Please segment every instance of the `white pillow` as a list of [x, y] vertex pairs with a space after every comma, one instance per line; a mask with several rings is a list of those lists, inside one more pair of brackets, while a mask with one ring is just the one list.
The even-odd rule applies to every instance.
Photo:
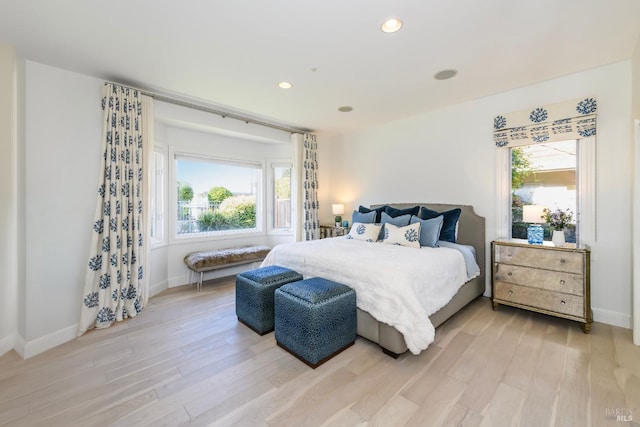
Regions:
[[372, 242], [376, 242], [378, 239], [382, 225], [379, 224], [354, 222], [349, 233], [345, 238]]
[[407, 226], [401, 227], [396, 226], [390, 223], [386, 223], [383, 235], [383, 243], [388, 244], [393, 244], [417, 248], [420, 248], [420, 223], [416, 222]]

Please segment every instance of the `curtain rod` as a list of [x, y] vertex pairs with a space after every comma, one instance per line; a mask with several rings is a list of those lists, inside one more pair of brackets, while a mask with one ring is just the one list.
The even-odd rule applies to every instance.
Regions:
[[234, 113], [216, 109], [205, 105], [193, 103], [137, 88], [114, 82], [107, 82], [109, 83], [129, 88], [130, 89], [137, 90], [142, 94], [150, 97], [156, 100], [169, 103], [180, 106], [213, 114], [218, 115], [224, 118], [229, 118], [249, 123], [282, 131], [292, 133], [308, 133], [312, 132], [309, 130], [285, 126], [260, 120]]

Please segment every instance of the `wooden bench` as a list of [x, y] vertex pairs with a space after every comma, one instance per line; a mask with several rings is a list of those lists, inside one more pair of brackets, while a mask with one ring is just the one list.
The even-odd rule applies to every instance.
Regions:
[[189, 282], [193, 284], [192, 277], [193, 272], [200, 273], [197, 283], [198, 292], [202, 289], [203, 273], [209, 271], [256, 262], [262, 262], [271, 249], [266, 246], [245, 246], [243, 247], [228, 248], [206, 251], [198, 251], [187, 254], [184, 258], [184, 262], [190, 270]]

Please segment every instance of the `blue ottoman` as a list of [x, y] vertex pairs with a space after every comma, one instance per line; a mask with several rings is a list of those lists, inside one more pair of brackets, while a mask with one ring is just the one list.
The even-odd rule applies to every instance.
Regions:
[[271, 332], [274, 328], [274, 293], [277, 288], [288, 283], [302, 280], [303, 276], [293, 270], [278, 266], [268, 266], [241, 273], [236, 276], [236, 313], [238, 320], [246, 325], [261, 335]]
[[275, 337], [277, 344], [313, 368], [318, 366], [354, 343], [356, 336], [356, 292], [349, 287], [323, 278], [315, 277], [282, 286], [275, 291]]

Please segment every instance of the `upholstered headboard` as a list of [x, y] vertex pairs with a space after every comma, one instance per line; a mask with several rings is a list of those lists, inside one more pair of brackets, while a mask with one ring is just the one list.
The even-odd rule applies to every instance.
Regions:
[[481, 283], [485, 284], [486, 259], [485, 222], [485, 218], [476, 214], [472, 206], [466, 205], [438, 204], [439, 203], [397, 203], [377, 204], [371, 205], [371, 209], [386, 205], [400, 209], [404, 209], [416, 206], [424, 206], [432, 210], [441, 212], [457, 208], [461, 208], [461, 214], [458, 223], [458, 229], [457, 242], [461, 244], [470, 245], [474, 247], [476, 251], [477, 262], [481, 270], [479, 279]]

